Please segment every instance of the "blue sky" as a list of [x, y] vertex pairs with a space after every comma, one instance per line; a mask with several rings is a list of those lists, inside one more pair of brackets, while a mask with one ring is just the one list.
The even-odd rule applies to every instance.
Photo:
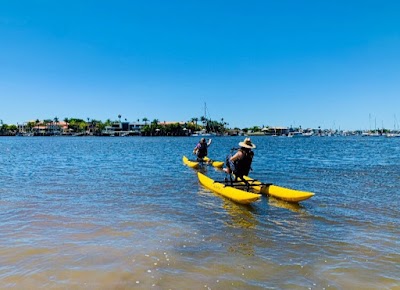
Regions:
[[215, 120], [224, 119], [231, 127], [268, 126], [294, 126], [345, 129], [393, 128], [400, 120], [400, 1], [209, 1], [205, 0], [131, 1], [72, 0], [66, 1], [41, 0], [19, 1], [0, 1], [0, 118], [5, 123], [20, 123], [27, 120], [71, 117], [97, 119], [117, 119], [118, 114], [131, 121], [145, 118], [166, 121], [186, 121], [203, 115], [206, 102], [209, 116]]

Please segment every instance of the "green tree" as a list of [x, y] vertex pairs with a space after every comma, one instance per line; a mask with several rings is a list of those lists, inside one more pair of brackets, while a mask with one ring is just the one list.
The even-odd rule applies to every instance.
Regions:
[[111, 126], [112, 125], [112, 121], [109, 119], [108, 118], [105, 122], [105, 126]]
[[57, 129], [57, 131], [60, 131], [60, 127], [58, 126], [59, 120], [60, 119], [56, 116], [57, 117], [54, 117], [53, 121], [54, 119], [54, 123]]
[[206, 117], [202, 116], [200, 119], [200, 120], [203, 124], [203, 128], [204, 126], [205, 128], [207, 121]]
[[4, 122], [1, 122], [1, 126], [0, 129], [2, 132], [3, 133], [8, 131], [8, 125], [3, 123]]
[[12, 124], [10, 125], [8, 125], [8, 130], [14, 133], [18, 131], [18, 127], [16, 125]]
[[94, 133], [97, 135], [101, 135], [101, 133], [105, 128], [106, 125], [100, 120], [92, 120], [92, 122], [94, 129]]
[[47, 119], [43, 120], [43, 122], [46, 128], [45, 129], [46, 132], [45, 132], [47, 136], [50, 132], [49, 131], [49, 124], [50, 126], [53, 122], [53, 120], [51, 119]]
[[67, 131], [70, 127], [69, 126], [69, 120], [66, 116], [63, 120], [64, 121], [66, 126], [67, 126]]
[[70, 118], [69, 121], [69, 127], [75, 132], [82, 132], [86, 129], [87, 125], [86, 121], [85, 121], [82, 119], [74, 118]]
[[258, 126], [254, 126], [250, 129], [254, 132], [260, 132], [261, 130], [262, 129]]
[[91, 130], [90, 127], [90, 119], [91, 118], [87, 117], [87, 130], [89, 135]]
[[32, 132], [33, 127], [34, 129], [35, 124], [36, 123], [31, 121], [27, 123], [27, 127], [29, 132]]
[[36, 118], [35, 123], [37, 127], [37, 135], [39, 131], [39, 126], [40, 122], [38, 118], [37, 120]]
[[197, 122], [200, 120], [196, 117], [193, 117], [191, 120], [191, 122], [195, 124], [195, 127], [194, 127], [196, 131], [197, 127]]
[[87, 127], [87, 123], [85, 122], [79, 122], [78, 125], [79, 132], [83, 132], [85, 131]]
[[144, 125], [141, 130], [141, 134], [144, 136], [149, 136], [151, 132], [151, 129], [149, 125]]

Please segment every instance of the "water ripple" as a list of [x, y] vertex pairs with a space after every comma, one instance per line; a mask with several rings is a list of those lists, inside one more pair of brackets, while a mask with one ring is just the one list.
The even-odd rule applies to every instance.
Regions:
[[[300, 204], [293, 204], [266, 197], [249, 206], [238, 205], [206, 189], [197, 182], [196, 171], [182, 165], [182, 155], [190, 156], [198, 138], [44, 138], [0, 138], [0, 204], [2, 215], [0, 226], [0, 288], [14, 287], [19, 289], [58, 288], [114, 289], [123, 288], [185, 289], [189, 286], [195, 289], [335, 288], [340, 289], [394, 289], [400, 282], [398, 241], [400, 175], [400, 140], [359, 138], [283, 138], [251, 137], [257, 146], [251, 175], [260, 180], [292, 188], [316, 192], [314, 197]], [[243, 137], [214, 138], [209, 157], [221, 161]], [[206, 167], [205, 173], [218, 180], [224, 176], [221, 171]]]

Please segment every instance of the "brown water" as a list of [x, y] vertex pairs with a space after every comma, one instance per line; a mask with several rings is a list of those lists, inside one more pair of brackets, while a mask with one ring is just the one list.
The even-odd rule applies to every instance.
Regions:
[[[0, 288], [27, 289], [391, 289], [400, 289], [399, 205], [400, 179], [400, 140], [390, 138], [312, 138], [301, 140], [262, 137], [253, 139], [257, 145], [253, 176], [264, 181], [317, 193], [314, 197], [298, 205], [265, 197], [250, 206], [238, 205], [211, 192], [199, 185], [194, 171], [182, 165], [182, 155], [189, 155], [198, 139], [192, 138], [16, 138], [0, 138]], [[236, 146], [241, 137], [214, 138], [209, 155], [216, 159], [223, 159], [227, 149]], [[225, 175], [209, 167], [205, 173], [217, 179]]]

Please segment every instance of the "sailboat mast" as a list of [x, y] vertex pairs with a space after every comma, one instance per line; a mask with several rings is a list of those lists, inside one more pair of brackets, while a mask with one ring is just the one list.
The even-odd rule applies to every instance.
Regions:
[[369, 130], [371, 133], [371, 115], [369, 112]]

